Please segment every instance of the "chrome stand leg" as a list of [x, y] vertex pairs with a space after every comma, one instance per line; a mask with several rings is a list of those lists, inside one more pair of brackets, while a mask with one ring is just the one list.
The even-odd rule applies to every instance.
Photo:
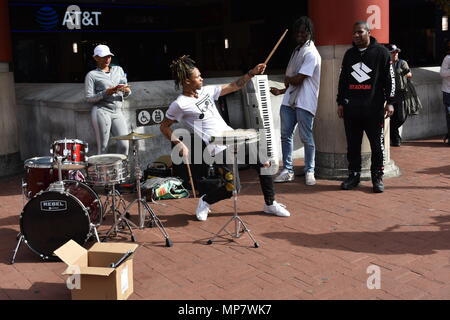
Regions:
[[162, 223], [148, 204], [144, 199], [136, 199], [131, 203], [129, 204], [125, 211], [128, 212], [131, 207], [136, 203], [138, 204], [138, 210], [140, 210], [139, 215], [144, 217], [143, 221], [141, 224], [144, 228], [145, 226], [145, 218], [146, 214], [145, 211], [148, 213], [149, 217], [149, 223], [153, 223], [157, 226], [164, 237], [166, 242], [166, 247], [171, 247], [173, 244], [168, 235]]
[[97, 241], [97, 242], [101, 242], [100, 241], [97, 229], [95, 225], [91, 223], [91, 231], [93, 230], [95, 237]]
[[14, 264], [15, 263], [15, 259], [20, 246], [24, 239], [24, 237], [20, 232], [18, 235], [18, 242], [16, 248], [15, 248], [13, 256], [11, 260], [11, 264]]

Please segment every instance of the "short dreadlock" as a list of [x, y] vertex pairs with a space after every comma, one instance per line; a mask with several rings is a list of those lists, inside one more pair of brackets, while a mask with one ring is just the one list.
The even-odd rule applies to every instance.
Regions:
[[195, 63], [195, 61], [190, 58], [189, 55], [184, 55], [175, 60], [173, 60], [170, 66], [170, 68], [172, 72], [172, 76], [175, 82], [175, 88], [178, 90], [183, 82], [189, 79], [192, 73], [192, 70], [196, 68]]
[[314, 27], [312, 22], [311, 19], [306, 16], [302, 16], [294, 22], [293, 27], [294, 35], [297, 34], [301, 26], [305, 26], [305, 30], [310, 36], [310, 40], [306, 42], [308, 43], [310, 41], [314, 41]]

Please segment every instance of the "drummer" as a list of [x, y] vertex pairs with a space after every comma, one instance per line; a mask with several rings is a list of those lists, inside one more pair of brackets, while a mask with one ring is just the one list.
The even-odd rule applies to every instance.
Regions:
[[[214, 101], [220, 97], [239, 90], [253, 77], [264, 72], [266, 64], [259, 64], [237, 80], [229, 84], [204, 86], [201, 74], [194, 61], [188, 56], [183, 56], [172, 62], [171, 67], [176, 89], [182, 88], [182, 93], [170, 105], [165, 119], [160, 126], [161, 131], [167, 139], [176, 144], [180, 151], [180, 156], [188, 157], [189, 150], [185, 144], [177, 138], [172, 136], [171, 125], [177, 122], [182, 123], [192, 130], [207, 144], [210, 138], [218, 135], [222, 132], [232, 130], [223, 119], [219, 113]], [[226, 164], [225, 147], [209, 145], [207, 149], [217, 162], [225, 165], [214, 164], [220, 167], [217, 171], [224, 176], [224, 180], [228, 182], [223, 186], [212, 190], [200, 198], [196, 212], [197, 219], [204, 222], [207, 218], [212, 204], [231, 197], [234, 186], [229, 184], [233, 181], [232, 164]], [[265, 203], [263, 209], [265, 213], [286, 217], [290, 216], [289, 210], [285, 210], [285, 206], [275, 201], [275, 195], [272, 175], [262, 175], [260, 168], [270, 166], [269, 161], [263, 164], [258, 160], [259, 164], [253, 166], [258, 172]]]
[[[86, 100], [93, 104], [91, 116], [96, 138], [98, 149], [98, 154], [105, 154], [107, 149], [111, 130], [114, 136], [122, 136], [129, 133], [127, 123], [124, 115], [122, 111], [123, 101], [132, 93], [128, 85], [126, 75], [120, 66], [111, 66], [111, 60], [113, 55], [107, 45], [99, 45], [95, 47], [93, 57], [97, 65], [96, 69], [91, 71], [86, 75], [85, 82], [85, 92]], [[117, 153], [128, 156], [129, 144], [127, 140], [119, 140], [117, 143]]]

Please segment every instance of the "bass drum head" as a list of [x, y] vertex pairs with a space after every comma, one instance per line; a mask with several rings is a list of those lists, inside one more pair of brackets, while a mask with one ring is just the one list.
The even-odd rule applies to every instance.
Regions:
[[24, 208], [20, 218], [20, 229], [29, 248], [44, 259], [55, 258], [53, 252], [71, 239], [82, 245], [86, 242], [89, 236], [90, 228], [90, 221], [88, 213], [83, 204], [75, 197], [68, 193], [63, 193], [51, 191], [45, 191], [29, 201]]

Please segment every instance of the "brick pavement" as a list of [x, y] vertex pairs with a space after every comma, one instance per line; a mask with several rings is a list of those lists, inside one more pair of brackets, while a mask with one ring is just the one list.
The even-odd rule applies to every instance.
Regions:
[[[134, 273], [135, 292], [130, 299], [141, 300], [212, 300], [235, 299], [239, 300], [268, 299], [281, 300], [316, 299], [450, 299], [450, 164], [450, 148], [444, 146], [438, 138], [404, 143], [401, 148], [391, 148], [391, 157], [401, 169], [402, 177], [385, 179], [386, 191], [382, 194], [372, 194], [370, 181], [364, 181], [358, 189], [353, 191], [340, 191], [338, 181], [318, 180], [317, 186], [307, 187], [299, 176], [291, 183], [276, 185], [278, 201], [287, 205], [293, 215], [287, 219], [262, 214], [263, 199], [252, 170], [241, 171], [243, 190], [238, 202], [240, 216], [246, 222], [261, 246], [256, 250], [247, 234], [235, 241], [220, 239], [212, 245], [205, 244], [230, 218], [233, 211], [233, 200], [225, 200], [213, 206], [213, 211], [206, 222], [197, 222], [193, 213], [197, 204], [197, 199], [168, 200], [152, 206], [167, 230], [175, 246], [166, 249], [161, 233], [156, 229], [135, 230], [139, 246], [135, 256]], [[0, 299], [70, 299], [70, 294], [65, 286], [65, 277], [60, 274], [66, 269], [63, 262], [42, 262], [25, 246], [21, 247], [15, 265], [9, 263], [19, 229], [18, 218], [23, 207], [20, 186], [21, 176], [0, 179]], [[367, 267], [377, 265], [381, 273], [381, 289], [369, 290]], [[110, 216], [101, 228], [105, 230], [110, 223]], [[301, 161], [296, 169], [301, 170]]]

